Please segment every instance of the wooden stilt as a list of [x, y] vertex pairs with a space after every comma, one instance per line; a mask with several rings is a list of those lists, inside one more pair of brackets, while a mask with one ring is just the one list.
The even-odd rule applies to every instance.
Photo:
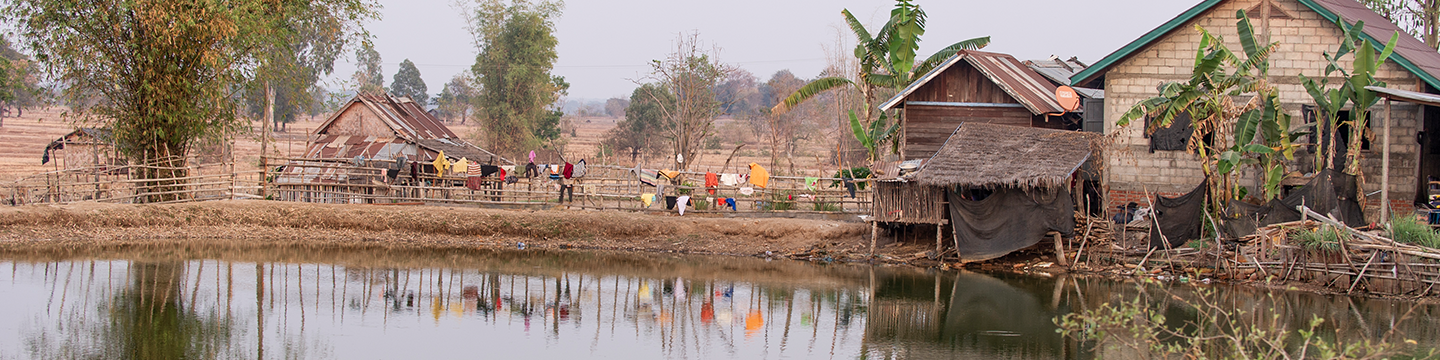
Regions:
[[943, 248], [943, 230], [944, 226], [943, 222], [936, 225], [936, 247], [935, 251], [936, 253], [936, 257], [939, 258], [942, 256]]
[[873, 256], [875, 252], [878, 234], [878, 221], [872, 221], [871, 233], [870, 242], [870, 249], [869, 253]]
[[1058, 263], [1063, 266], [1069, 266], [1065, 257], [1063, 241], [1060, 232], [1052, 232], [1048, 233], [1053, 236], [1053, 240], [1055, 245], [1055, 255]]

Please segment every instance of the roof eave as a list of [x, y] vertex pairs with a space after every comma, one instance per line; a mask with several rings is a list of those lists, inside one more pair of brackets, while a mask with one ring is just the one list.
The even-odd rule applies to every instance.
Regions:
[[[1391, 59], [1403, 68], [1420, 78], [1431, 87], [1440, 88], [1440, 80], [1428, 72], [1422, 69], [1398, 52], [1392, 54]], [[1333, 24], [1339, 15], [1312, 0], [1297, 0], [1302, 4], [1319, 14], [1328, 22]], [[1388, 39], [1381, 41], [1362, 30], [1361, 34], [1365, 39], [1375, 44], [1384, 44], [1388, 43]], [[1353, 25], [1353, 22], [1346, 21], [1347, 24]], [[1401, 36], [1409, 36], [1407, 33]]]
[[1170, 32], [1225, 0], [1205, 0], [1149, 32], [1112, 53], [1071, 77], [1071, 85], [1083, 85], [1104, 73], [1110, 68], [1152, 42]]

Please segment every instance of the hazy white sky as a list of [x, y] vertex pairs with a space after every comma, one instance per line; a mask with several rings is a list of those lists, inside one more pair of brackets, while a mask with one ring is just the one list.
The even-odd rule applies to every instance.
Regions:
[[[788, 69], [804, 79], [816, 76], [824, 66], [826, 47], [833, 48], [838, 36], [853, 37], [844, 26], [840, 10], [848, 9], [872, 30], [884, 22], [895, 2], [885, 0], [569, 0], [558, 22], [559, 58], [553, 74], [564, 76], [571, 85], [569, 100], [627, 97], [636, 84], [632, 80], [644, 77], [650, 60], [663, 58], [680, 32], [698, 31], [703, 41], [720, 49], [719, 60], [747, 69], [763, 81], [779, 70]], [[959, 40], [989, 35], [993, 40], [987, 51], [1010, 53], [1023, 60], [1078, 56], [1083, 62], [1092, 63], [1184, 11], [1200, 0], [989, 0], [937, 1], [917, 0], [929, 17], [926, 34], [922, 37], [920, 57]], [[431, 93], [439, 93], [449, 78], [468, 69], [477, 51], [465, 26], [463, 14], [452, 6], [451, 0], [383, 0], [383, 19], [366, 24], [383, 59], [387, 87], [401, 60], [409, 59], [417, 65]], [[337, 63], [330, 87], [339, 88], [335, 80], [348, 78], [354, 72], [353, 53]]]

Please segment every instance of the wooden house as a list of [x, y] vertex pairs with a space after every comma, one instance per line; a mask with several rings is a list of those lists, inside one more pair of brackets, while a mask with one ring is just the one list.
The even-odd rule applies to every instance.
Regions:
[[[513, 162], [465, 141], [410, 98], [381, 95], [357, 95], [318, 126], [305, 153], [305, 158], [315, 160], [293, 165], [316, 165], [322, 163], [360, 162], [365, 167], [382, 168], [391, 166], [396, 159], [404, 158], [408, 162], [418, 163], [422, 168], [421, 172], [433, 174], [434, 169], [428, 165], [442, 153], [452, 162], [462, 158], [482, 164], [503, 165], [514, 165]], [[277, 178], [277, 183], [367, 183], [376, 179], [347, 172], [341, 169], [318, 166], [290, 166], [282, 177]]]
[[[1355, 0], [1204, 0], [1072, 77], [1073, 85], [1105, 89], [1103, 131], [1117, 139], [1107, 149], [1105, 179], [1110, 207], [1134, 201], [1145, 206], [1147, 194], [1177, 195], [1193, 189], [1205, 179], [1198, 157], [1183, 150], [1188, 131], [1145, 133], [1143, 126], [1116, 127], [1121, 115], [1140, 101], [1158, 95], [1157, 85], [1167, 82], [1188, 80], [1201, 36], [1195, 29], [1197, 25], [1224, 39], [1229, 49], [1242, 49], [1236, 27], [1236, 12], [1245, 9], [1261, 40], [1279, 42], [1278, 48], [1270, 55], [1269, 82], [1278, 87], [1284, 109], [1292, 118], [1293, 127], [1315, 121], [1314, 102], [1297, 76], [1323, 77], [1327, 63], [1322, 54], [1336, 51], [1343, 38], [1341, 28], [1334, 23], [1337, 17], [1350, 24], [1364, 20], [1364, 37], [1383, 45], [1395, 32], [1400, 34], [1396, 53], [1377, 71], [1376, 78], [1387, 83], [1388, 88], [1433, 94], [1440, 92], [1440, 54]], [[1423, 196], [1427, 177], [1440, 176], [1440, 137], [1427, 134], [1440, 132], [1440, 108], [1395, 102], [1390, 122], [1383, 121], [1383, 106], [1371, 109], [1370, 133], [1376, 136], [1361, 148], [1362, 194], [1378, 194], [1382, 183], [1389, 183], [1390, 206], [1397, 213], [1408, 213]], [[1303, 173], [1314, 173], [1314, 149], [1302, 152], [1290, 169]], [[1366, 195], [1366, 214], [1373, 217], [1380, 205], [1379, 196]], [[1389, 178], [1383, 179], [1382, 149], [1389, 145]], [[1288, 179], [1287, 184], [1304, 184], [1304, 178]], [[1388, 138], [1380, 130], [1384, 124], [1390, 127]], [[1331, 78], [1329, 84], [1337, 84], [1343, 79]], [[1253, 179], [1241, 181], [1253, 185]]]
[[933, 69], [880, 106], [880, 110], [903, 109], [900, 152], [902, 160], [927, 159], [944, 144], [960, 123], [988, 123], [1056, 129], [1080, 129], [1079, 120], [1065, 121], [1062, 115], [1066, 112], [1056, 98], [1056, 85], [1011, 55], [977, 51], [961, 51]]

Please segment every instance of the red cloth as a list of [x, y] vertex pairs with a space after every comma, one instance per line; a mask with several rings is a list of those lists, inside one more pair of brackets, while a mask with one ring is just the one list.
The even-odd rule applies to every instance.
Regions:
[[563, 167], [563, 169], [562, 174], [565, 179], [569, 179], [572, 177], [573, 171], [573, 164], [566, 162]]
[[507, 173], [504, 168], [499, 169], [500, 179], [504, 179], [507, 177]]
[[483, 186], [483, 178], [479, 177], [466, 177], [466, 187], [472, 190], [481, 190]]
[[704, 186], [709, 189], [706, 189], [710, 195], [715, 195], [716, 191], [715, 187], [719, 185], [718, 176], [717, 174], [708, 171], [705, 175], [705, 182]]

